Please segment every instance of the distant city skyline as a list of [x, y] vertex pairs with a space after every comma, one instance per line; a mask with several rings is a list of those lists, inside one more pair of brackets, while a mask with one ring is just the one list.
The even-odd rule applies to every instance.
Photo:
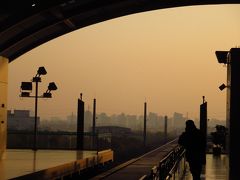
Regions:
[[57, 91], [53, 93], [53, 99], [39, 101], [39, 116], [46, 118], [55, 116], [65, 117], [72, 112], [76, 114], [77, 104], [77, 99], [82, 91], [86, 109], [92, 110], [93, 97], [97, 99], [97, 113], [104, 112], [108, 114], [117, 114], [121, 113], [143, 115], [143, 102], [148, 102], [148, 111], [163, 115], [170, 115], [176, 112], [181, 112], [191, 118], [199, 118], [199, 106], [202, 101], [202, 95], [206, 96], [208, 103], [208, 112], [209, 118], [225, 119], [226, 93], [219, 90], [218, 86], [226, 81], [226, 68], [218, 64], [214, 54], [215, 50], [227, 50], [240, 44], [240, 24], [239, 20], [240, 14], [240, 5], [219, 5], [217, 6], [203, 6], [172, 8], [136, 14], [111, 20], [84, 28], [51, 41], [36, 48], [20, 57], [9, 65], [9, 86], [8, 109], [29, 109], [34, 110], [34, 100], [19, 98], [20, 82], [25, 81], [30, 81], [35, 74], [39, 66], [45, 66], [48, 72], [47, 76], [42, 77], [43, 81], [40, 85], [40, 93], [45, 92], [49, 82], [55, 81], [58, 87]]
[[[143, 127], [144, 117], [142, 116], [125, 114], [123, 113], [119, 114], [109, 115], [103, 112], [98, 114], [96, 118], [96, 127], [119, 127], [128, 128], [135, 132], [139, 132], [143, 131]], [[52, 117], [49, 119], [43, 119], [40, 117], [38, 117], [38, 127], [39, 131], [57, 131], [76, 132], [77, 128], [77, 118], [76, 114], [72, 114], [66, 117]], [[29, 110], [15, 110], [13, 111], [8, 111], [8, 122], [7, 126], [10, 131], [34, 131], [34, 116], [31, 116]], [[147, 131], [152, 133], [163, 132], [164, 130], [165, 116], [152, 112], [147, 113]], [[167, 117], [168, 121], [168, 130], [171, 131], [181, 132], [185, 127], [185, 121], [188, 119], [182, 113], [174, 112], [171, 116]], [[86, 110], [84, 117], [84, 132], [92, 132], [92, 120], [93, 116], [92, 112]], [[208, 128], [212, 129], [216, 127], [216, 125], [226, 125], [224, 122], [216, 119], [212, 119], [208, 121]], [[198, 128], [200, 124], [199, 119], [194, 119], [195, 123]]]

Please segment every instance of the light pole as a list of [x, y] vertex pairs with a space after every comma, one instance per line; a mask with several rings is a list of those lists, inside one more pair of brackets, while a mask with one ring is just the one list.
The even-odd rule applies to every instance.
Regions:
[[[22, 82], [21, 87], [21, 92], [20, 97], [26, 97], [35, 98], [35, 108], [34, 125], [34, 133], [33, 146], [33, 150], [37, 151], [37, 118], [38, 102], [38, 98], [51, 98], [52, 96], [51, 91], [53, 90], [57, 90], [57, 87], [55, 83], [53, 82], [49, 83], [47, 91], [40, 96], [38, 94], [38, 83], [41, 82], [41, 75], [46, 75], [47, 73], [46, 69], [43, 67], [39, 67], [39, 68], [34, 78], [33, 76], [32, 82], [27, 82]], [[32, 83], [33, 81], [35, 84], [35, 94], [34, 96], [30, 96], [30, 92], [32, 91]]]

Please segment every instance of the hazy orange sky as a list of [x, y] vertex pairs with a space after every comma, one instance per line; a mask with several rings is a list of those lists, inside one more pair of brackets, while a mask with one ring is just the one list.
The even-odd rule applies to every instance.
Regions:
[[214, 50], [227, 50], [240, 44], [240, 5], [220, 5], [216, 6], [201, 6], [174, 8], [141, 13], [114, 19], [83, 28], [55, 39], [34, 49], [9, 64], [9, 90], [8, 109], [29, 109], [34, 110], [34, 100], [29, 98], [19, 98], [20, 86], [21, 81], [30, 81], [35, 74], [39, 66], [44, 66], [49, 73], [41, 79], [40, 92], [45, 91], [49, 82], [54, 81], [58, 84], [58, 90], [54, 92], [52, 100], [39, 100], [39, 115], [44, 118], [53, 116], [64, 117], [76, 111], [77, 99], [81, 91], [86, 104], [86, 108], [92, 110], [92, 101], [95, 96], [97, 100], [97, 112], [104, 112], [111, 114], [123, 112], [129, 114], [143, 114], [143, 102], [148, 101], [148, 111], [155, 112], [162, 115], [170, 115], [174, 112], [180, 112], [192, 118], [199, 117], [199, 105], [202, 101], [202, 96], [205, 95], [208, 102], [208, 114], [210, 119], [214, 118], [225, 119], [226, 91], [221, 92], [217, 87], [226, 81], [226, 67], [217, 63]]

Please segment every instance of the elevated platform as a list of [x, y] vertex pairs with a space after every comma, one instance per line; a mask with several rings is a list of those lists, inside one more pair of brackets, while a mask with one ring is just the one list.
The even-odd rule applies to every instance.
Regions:
[[111, 180], [126, 180], [130, 179], [133, 180], [137, 180], [144, 176], [144, 175], [149, 174], [154, 166], [158, 166], [160, 160], [164, 158], [171, 150], [178, 146], [178, 145], [175, 140], [171, 142], [166, 144], [154, 150], [149, 152], [138, 158], [134, 159], [131, 160], [116, 167], [112, 169], [93, 178], [91, 179], [94, 180], [102, 179]]
[[[159, 170], [162, 175], [162, 169], [157, 170], [161, 161], [170, 155], [167, 155], [176, 147], [178, 146], [175, 140], [171, 142], [164, 145], [150, 152], [145, 154], [139, 158], [133, 159], [116, 167], [91, 179], [94, 180], [102, 179], [113, 180], [124, 180], [122, 179], [129, 180], [127, 179], [136, 180], [140, 180], [153, 179], [156, 177], [156, 179], [161, 178], [158, 176]], [[201, 180], [228, 180], [228, 159], [227, 155], [223, 154], [220, 156], [215, 156], [212, 154], [207, 154], [206, 159], [206, 164], [203, 168], [201, 176]], [[168, 178], [173, 179], [192, 180], [192, 176], [189, 170], [188, 164], [183, 155], [183, 158], [175, 168], [176, 171], [172, 173], [170, 172], [165, 172], [168, 174]], [[169, 159], [168, 164], [174, 164], [174, 162]], [[151, 176], [155, 174], [156, 176]]]
[[36, 180], [50, 179], [54, 179], [59, 178], [70, 175], [73, 173], [79, 172], [83, 170], [94, 166], [98, 164], [103, 164], [109, 161], [113, 161], [113, 151], [111, 150], [99, 151], [101, 152], [93, 151], [83, 151], [61, 150], [40, 150], [36, 151], [30, 150], [19, 150], [7, 150], [6, 158], [0, 161], [0, 180], [11, 179], [32, 179]]

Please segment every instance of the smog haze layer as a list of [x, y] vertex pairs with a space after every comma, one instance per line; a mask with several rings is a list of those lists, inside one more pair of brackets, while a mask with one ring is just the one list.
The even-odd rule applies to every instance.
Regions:
[[206, 96], [209, 109], [208, 114], [210, 118], [225, 119], [226, 92], [218, 90], [218, 86], [226, 81], [226, 68], [216, 62], [215, 50], [227, 50], [240, 44], [240, 5], [219, 5], [217, 6], [204, 6], [186, 7], [165, 9], [125, 16], [100, 23], [80, 29], [60, 37], [38, 47], [20, 57], [9, 65], [9, 86], [8, 109], [27, 109], [34, 110], [34, 100], [29, 98], [19, 98], [20, 82], [25, 81], [30, 81], [35, 74], [39, 66], [45, 66], [48, 74], [42, 77], [42, 82], [39, 89], [40, 93], [46, 91], [48, 83], [54, 81], [58, 85], [58, 90], [52, 93], [54, 98], [47, 100], [40, 100], [38, 110], [41, 117], [46, 118], [54, 116], [62, 117], [76, 112], [77, 100], [81, 92], [86, 105], [86, 109], [92, 110], [93, 97], [97, 99], [97, 112], [104, 112], [111, 114], [123, 112], [129, 114], [143, 114], [143, 102], [148, 101], [148, 110], [163, 115], [170, 115], [174, 112], [180, 112], [194, 118], [199, 116], [199, 106], [202, 101], [202, 95]]

